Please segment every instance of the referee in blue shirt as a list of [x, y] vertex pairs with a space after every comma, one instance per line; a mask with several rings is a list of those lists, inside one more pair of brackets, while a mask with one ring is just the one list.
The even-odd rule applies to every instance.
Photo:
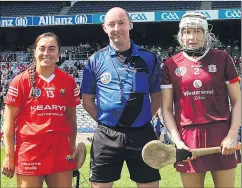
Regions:
[[98, 126], [94, 136], [91, 149], [90, 180], [93, 187], [103, 187], [107, 188], [112, 187], [114, 181], [119, 180], [124, 160], [126, 161], [130, 174], [130, 178], [137, 183], [137, 187], [158, 188], [159, 186], [160, 175], [158, 170], [153, 169], [145, 164], [142, 159], [141, 152], [144, 145], [151, 140], [157, 140], [156, 135], [150, 122], [152, 118], [157, 112], [160, 106], [160, 63], [154, 54], [147, 50], [135, 44], [130, 38], [129, 32], [133, 27], [128, 14], [123, 8], [115, 7], [108, 11], [105, 17], [103, 28], [109, 38], [109, 45], [103, 49], [93, 54], [85, 65], [81, 91], [83, 95], [83, 106], [92, 117], [98, 122]]

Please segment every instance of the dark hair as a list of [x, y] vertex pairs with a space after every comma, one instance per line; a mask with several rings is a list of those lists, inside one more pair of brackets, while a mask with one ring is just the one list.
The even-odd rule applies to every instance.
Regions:
[[51, 32], [46, 32], [48, 33], [44, 33], [38, 36], [34, 43], [32, 50], [32, 58], [31, 63], [29, 68], [30, 80], [31, 85], [32, 87], [31, 92], [30, 94], [32, 98], [34, 93], [33, 93], [35, 85], [35, 81], [36, 67], [36, 61], [35, 56], [34, 56], [37, 45], [38, 42], [43, 38], [47, 37], [51, 37], [55, 39], [58, 45], [58, 49], [60, 53], [60, 45], [61, 47], [60, 41], [58, 36]]

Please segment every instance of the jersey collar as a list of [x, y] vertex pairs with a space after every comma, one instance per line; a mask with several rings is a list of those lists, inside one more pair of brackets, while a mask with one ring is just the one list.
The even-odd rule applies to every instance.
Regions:
[[39, 77], [43, 80], [49, 83], [55, 78], [55, 74], [53, 74], [48, 78], [46, 78], [40, 74], [39, 73]]
[[[137, 45], [131, 40], [130, 39], [132, 49], [132, 53], [131, 56], [139, 56], [139, 52], [138, 49], [142, 48]], [[113, 47], [112, 48], [110, 44], [108, 47], [108, 52], [110, 56], [117, 56], [117, 54]]]
[[198, 57], [199, 58], [194, 58], [190, 56], [189, 56], [184, 52], [182, 52], [184, 57], [185, 57], [190, 60], [194, 62], [198, 62], [199, 61], [204, 57], [205, 57], [209, 50], [210, 49], [207, 49], [202, 56]]

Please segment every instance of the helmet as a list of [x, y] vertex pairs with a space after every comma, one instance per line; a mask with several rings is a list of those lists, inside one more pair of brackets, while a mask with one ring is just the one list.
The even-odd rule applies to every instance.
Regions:
[[[209, 39], [209, 35], [208, 24], [206, 17], [202, 14], [198, 12], [189, 12], [185, 14], [184, 14], [179, 24], [179, 27], [178, 40], [184, 51], [190, 56], [201, 56], [209, 47], [208, 43]], [[204, 34], [204, 46], [199, 48], [192, 48], [187, 46], [187, 44], [183, 44], [182, 42], [182, 38], [183, 30], [187, 28], [202, 29]]]
[[208, 23], [205, 16], [203, 14], [196, 12], [189, 12], [185, 14], [184, 14], [179, 25], [179, 27], [180, 29], [185, 28], [200, 28], [204, 30], [205, 31], [209, 30], [208, 29]]

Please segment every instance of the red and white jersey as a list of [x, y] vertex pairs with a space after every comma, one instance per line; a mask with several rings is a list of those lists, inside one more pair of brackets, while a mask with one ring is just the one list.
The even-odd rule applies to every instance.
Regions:
[[30, 138], [32, 135], [37, 136], [51, 131], [60, 132], [69, 135], [71, 130], [69, 125], [67, 121], [66, 112], [66, 108], [76, 106], [80, 104], [79, 91], [75, 82], [74, 78], [58, 68], [55, 68], [55, 72], [47, 79], [41, 75], [36, 72], [35, 81], [34, 97], [30, 97], [30, 92], [32, 87], [30, 83], [30, 79], [29, 70], [27, 70], [15, 77], [11, 82], [6, 96], [4, 100], [5, 104], [18, 107], [20, 108], [16, 123], [17, 127], [17, 140], [26, 138]]
[[196, 59], [189, 56], [184, 52], [181, 52], [174, 56], [166, 60], [162, 69], [162, 74], [161, 89], [173, 88], [173, 92], [176, 124], [179, 127], [196, 124], [203, 124], [211, 122], [230, 119], [230, 112], [228, 94], [226, 87], [226, 85], [240, 81], [233, 62], [229, 54], [225, 51], [211, 49], [206, 51], [204, 55]]

